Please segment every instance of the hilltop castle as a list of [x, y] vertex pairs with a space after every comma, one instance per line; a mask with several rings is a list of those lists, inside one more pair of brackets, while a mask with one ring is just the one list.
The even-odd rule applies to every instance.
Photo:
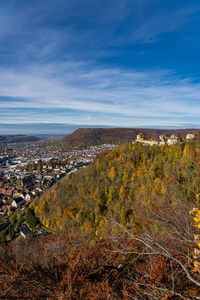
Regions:
[[[142, 134], [138, 134], [134, 143], [137, 142], [142, 142], [144, 144], [152, 146], [154, 145], [158, 145], [160, 146], [165, 144], [172, 145], [178, 143], [178, 137], [173, 134], [165, 141], [164, 136], [162, 135], [159, 136], [159, 141], [151, 140], [145, 140], [143, 135]], [[195, 138], [195, 134], [187, 134], [185, 139], [187, 140], [191, 140]]]

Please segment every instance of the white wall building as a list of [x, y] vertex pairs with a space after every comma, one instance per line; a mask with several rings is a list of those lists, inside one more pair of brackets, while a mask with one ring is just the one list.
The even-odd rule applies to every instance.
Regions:
[[191, 140], [195, 138], [195, 134], [187, 134], [186, 136], [186, 140]]
[[167, 143], [168, 145], [172, 145], [177, 143], [178, 141], [178, 137], [174, 136], [176, 135], [172, 135], [170, 136], [172, 137], [168, 138]]

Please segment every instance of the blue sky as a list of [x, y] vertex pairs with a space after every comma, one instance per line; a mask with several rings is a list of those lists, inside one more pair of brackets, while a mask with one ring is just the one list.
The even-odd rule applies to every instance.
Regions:
[[60, 123], [90, 125], [101, 125], [131, 127], [183, 127], [200, 127], [200, 2], [189, 0], [100, 0], [50, 0], [46, 1], [36, 0], [0, 0], [0, 123], [31, 123]]

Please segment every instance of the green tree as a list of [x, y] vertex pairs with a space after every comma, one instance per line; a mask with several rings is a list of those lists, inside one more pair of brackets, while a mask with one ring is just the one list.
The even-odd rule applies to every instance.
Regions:
[[1, 244], [5, 243], [5, 232], [2, 232], [0, 235], [0, 242]]
[[14, 226], [13, 225], [9, 225], [9, 231], [8, 235], [11, 240], [13, 238], [15, 233], [14, 230]]
[[144, 134], [141, 132], [138, 134], [141, 139], [143, 139], [144, 138]]
[[36, 217], [33, 209], [29, 208], [28, 208], [26, 216], [26, 220], [27, 224], [31, 227], [30, 228], [34, 229], [39, 223], [39, 221], [37, 217]]
[[4, 185], [3, 181], [0, 181], [0, 188], [4, 186]]

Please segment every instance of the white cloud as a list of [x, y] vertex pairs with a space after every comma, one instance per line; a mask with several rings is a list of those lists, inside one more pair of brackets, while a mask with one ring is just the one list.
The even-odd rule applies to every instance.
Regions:
[[[80, 110], [88, 113], [105, 114], [111, 121], [107, 120], [107, 124], [113, 120], [126, 123], [131, 122], [131, 117], [136, 123], [146, 119], [149, 122], [163, 124], [170, 123], [165, 119], [169, 118], [170, 122], [178, 122], [193, 118], [200, 118], [200, 83], [193, 83], [190, 79], [186, 80], [177, 78], [172, 72], [164, 71], [133, 72], [120, 69], [102, 68], [94, 68], [88, 63], [62, 63], [60, 64], [49, 64], [49, 65], [29, 67], [21, 69], [6, 69], [0, 68], [0, 95], [9, 99], [1, 98], [0, 103], [0, 108], [3, 109], [25, 108], [34, 109], [63, 109]], [[77, 123], [76, 117], [70, 116], [70, 122]], [[55, 122], [64, 121], [64, 117], [59, 117]]]

